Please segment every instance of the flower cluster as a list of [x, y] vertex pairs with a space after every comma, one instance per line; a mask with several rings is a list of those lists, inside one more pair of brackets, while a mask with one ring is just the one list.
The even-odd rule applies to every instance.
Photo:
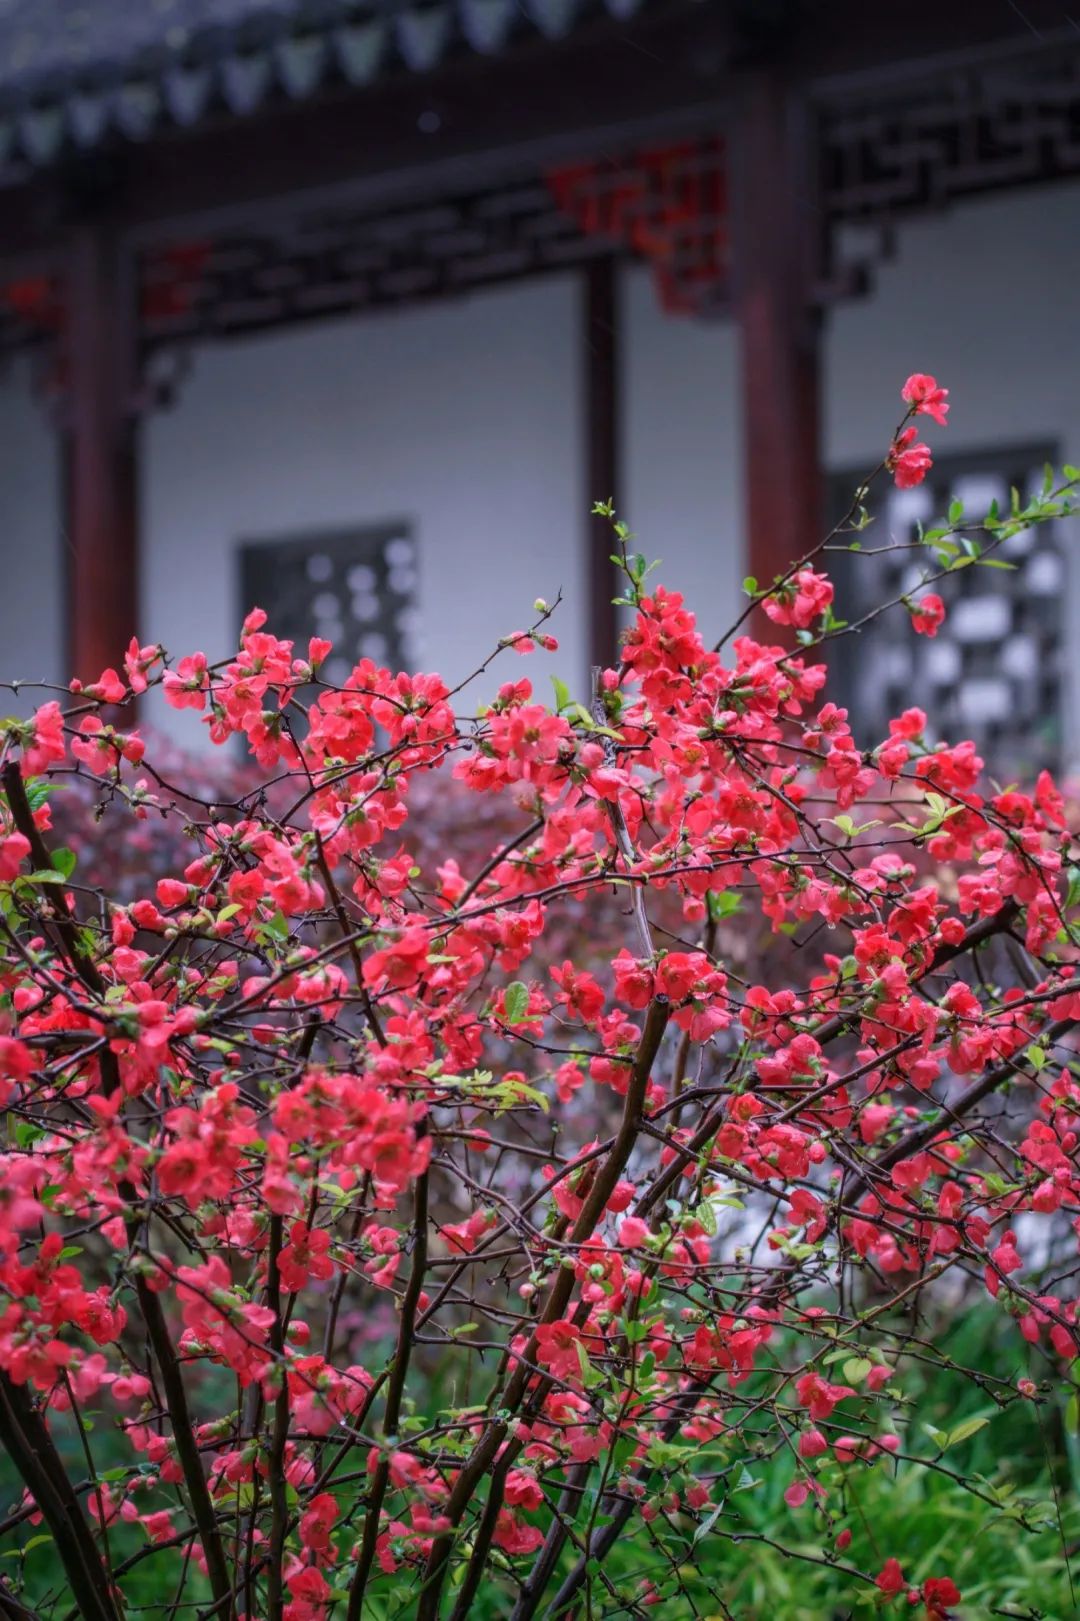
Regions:
[[[169, 1587], [209, 1612], [309, 1621], [402, 1595], [419, 1621], [462, 1616], [486, 1583], [525, 1621], [549, 1604], [572, 1610], [607, 1579], [603, 1560], [627, 1527], [646, 1526], [656, 1568], [634, 1600], [684, 1615], [685, 1544], [734, 1534], [725, 1504], [762, 1457], [783, 1463], [793, 1556], [828, 1532], [853, 1590], [945, 1617], [962, 1596], [948, 1572], [909, 1581], [885, 1526], [868, 1539], [847, 1482], [912, 1457], [903, 1392], [909, 1359], [934, 1355], [915, 1327], [950, 1280], [981, 1290], [1054, 1379], [1080, 1355], [1076, 1262], [1043, 1272], [1046, 1237], [1080, 1236], [1076, 851], [1060, 794], [1046, 774], [1027, 791], [990, 782], [972, 742], [931, 742], [927, 715], [908, 708], [870, 750], [859, 746], [815, 649], [843, 629], [817, 553], [760, 593], [763, 625], [714, 648], [684, 598], [626, 565], [633, 614], [619, 660], [581, 701], [544, 705], [527, 678], [509, 679], [470, 716], [440, 675], [395, 673], [362, 659], [339, 686], [324, 683], [325, 641], [298, 652], [254, 610], [225, 661], [133, 643], [122, 665], [5, 727], [0, 772], [0, 1102], [7, 1124], [0, 1195], [0, 1441], [26, 1485], [7, 1530], [45, 1521], [77, 1606], [104, 1619], [145, 1557], [172, 1562]], [[87, 808], [175, 823], [177, 856], [125, 894], [95, 891], [56, 836], [51, 789], [74, 774]], [[219, 794], [191, 778], [179, 805], [138, 729], [115, 711], [152, 685], [220, 745], [242, 739], [256, 773]], [[924, 478], [930, 457], [906, 418], [884, 461], [902, 487]], [[74, 1490], [65, 1463], [77, 1434], [92, 1456], [107, 1433], [124, 1460]], [[920, 373], [903, 386], [909, 414], [946, 422], [946, 391]], [[904, 598], [914, 631], [933, 636], [945, 615], [939, 595]], [[535, 626], [502, 639], [519, 653], [552, 644], [543, 603]], [[435, 849], [413, 834], [425, 803], [446, 817]], [[769, 942], [748, 967], [724, 942], [753, 933]], [[609, 951], [588, 930], [605, 905], [620, 934]], [[997, 1402], [1028, 1402], [1039, 1386], [996, 1382]], [[113, 1548], [133, 1524], [146, 1538], [118, 1563]], [[499, 832], [479, 855], [467, 835], [489, 825]]]

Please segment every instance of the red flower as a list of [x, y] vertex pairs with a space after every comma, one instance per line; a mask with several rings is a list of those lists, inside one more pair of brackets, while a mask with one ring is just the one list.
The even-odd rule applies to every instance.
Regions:
[[929, 1578], [922, 1584], [921, 1595], [926, 1608], [926, 1612], [932, 1621], [938, 1621], [945, 1616], [947, 1607], [959, 1603], [962, 1597], [961, 1592], [950, 1578]]
[[933, 463], [929, 448], [925, 443], [917, 440], [917, 431], [913, 425], [901, 431], [890, 448], [886, 461], [887, 468], [893, 473], [897, 487], [903, 489], [912, 488], [922, 483]]
[[166, 1149], [157, 1166], [157, 1178], [161, 1193], [168, 1197], [178, 1194], [198, 1193], [202, 1182], [206, 1164], [206, 1151], [202, 1144], [188, 1137], [174, 1143]]
[[808, 1408], [811, 1418], [818, 1420], [828, 1418], [839, 1401], [854, 1395], [855, 1391], [851, 1387], [831, 1384], [816, 1373], [806, 1373], [796, 1383], [796, 1394], [799, 1402]]
[[286, 1585], [293, 1602], [289, 1607], [292, 1621], [312, 1621], [323, 1612], [323, 1606], [328, 1602], [331, 1590], [326, 1580], [313, 1565], [296, 1570], [286, 1578]]
[[765, 599], [763, 606], [766, 614], [773, 622], [783, 625], [792, 624], [799, 628], [808, 628], [814, 619], [827, 611], [834, 598], [834, 587], [827, 577], [816, 573], [809, 567], [798, 571], [791, 580], [776, 588], [774, 593]]
[[324, 1554], [331, 1550], [330, 1534], [338, 1514], [338, 1504], [331, 1493], [320, 1493], [313, 1498], [301, 1518], [299, 1528], [301, 1542], [304, 1547]]
[[20, 833], [14, 832], [0, 838], [0, 881], [8, 881], [17, 877], [21, 865], [30, 852], [29, 841]]
[[509, 1472], [506, 1482], [505, 1496], [508, 1504], [531, 1510], [539, 1509], [543, 1503], [543, 1492], [535, 1476], [527, 1470], [516, 1469]]
[[918, 633], [932, 637], [936, 636], [938, 628], [946, 619], [946, 610], [942, 598], [933, 592], [920, 599], [918, 603], [910, 607], [913, 629]]
[[917, 373], [908, 378], [901, 391], [901, 398], [914, 409], [915, 414], [925, 414], [931, 416], [940, 425], [945, 426], [949, 406], [947, 402], [948, 389], [940, 387], [933, 376]]
[[891, 1556], [886, 1562], [876, 1579], [875, 1585], [884, 1593], [891, 1595], [898, 1593], [902, 1590], [905, 1584], [902, 1569], [897, 1559]]
[[285, 1288], [294, 1292], [305, 1287], [310, 1278], [328, 1280], [334, 1276], [334, 1266], [329, 1254], [331, 1236], [325, 1228], [311, 1230], [302, 1222], [296, 1222], [290, 1230], [290, 1243], [282, 1248], [278, 1260], [278, 1269]]
[[557, 1378], [566, 1379], [577, 1375], [581, 1371], [577, 1347], [580, 1340], [580, 1332], [573, 1323], [563, 1318], [550, 1324], [541, 1326], [536, 1330], [537, 1352], [537, 1361], [552, 1372]]
[[649, 1229], [646, 1223], [639, 1217], [629, 1216], [622, 1221], [619, 1228], [618, 1235], [620, 1245], [626, 1248], [634, 1248], [639, 1247], [645, 1243], [649, 1235]]
[[164, 676], [162, 685], [166, 701], [173, 707], [179, 709], [188, 707], [203, 711], [206, 703], [206, 692], [209, 682], [206, 656], [199, 651], [181, 658], [175, 671], [168, 671]]
[[511, 1555], [521, 1555], [535, 1551], [544, 1542], [544, 1534], [539, 1528], [525, 1524], [507, 1510], [500, 1510], [497, 1519], [494, 1540], [496, 1545]]
[[829, 1446], [822, 1432], [814, 1427], [800, 1435], [798, 1446], [798, 1453], [801, 1458], [808, 1460], [821, 1455]]

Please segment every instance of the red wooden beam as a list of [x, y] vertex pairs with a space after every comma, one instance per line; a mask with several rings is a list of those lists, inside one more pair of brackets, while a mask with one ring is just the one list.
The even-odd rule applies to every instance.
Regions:
[[134, 412], [136, 295], [131, 263], [108, 224], [81, 224], [72, 235], [67, 262], [68, 314], [66, 357], [69, 415], [66, 451], [66, 536], [68, 561], [67, 650], [69, 673], [94, 681], [106, 666], [118, 667], [137, 623], [138, 553], [136, 422]]
[[588, 664], [610, 667], [616, 663], [619, 621], [613, 598], [622, 594], [623, 581], [610, 560], [616, 546], [610, 519], [591, 515], [594, 502], [612, 500], [618, 513], [619, 471], [618, 461], [619, 409], [618, 265], [613, 257], [602, 257], [590, 262], [583, 271], [583, 331], [584, 379], [586, 588], [588, 609]]
[[763, 588], [820, 540], [824, 506], [819, 447], [819, 318], [813, 306], [815, 210], [810, 162], [814, 146], [801, 122], [799, 108], [780, 76], [759, 70], [746, 75], [731, 133], [734, 304], [740, 334], [747, 504], [749, 571]]

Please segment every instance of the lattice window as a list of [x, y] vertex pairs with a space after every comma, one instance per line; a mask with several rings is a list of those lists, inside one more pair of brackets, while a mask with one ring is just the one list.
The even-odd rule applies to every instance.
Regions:
[[271, 631], [296, 642], [298, 656], [304, 655], [308, 638], [314, 635], [333, 641], [334, 652], [321, 672], [327, 681], [343, 684], [356, 661], [365, 656], [395, 671], [413, 667], [418, 653], [417, 545], [407, 523], [390, 523], [380, 526], [244, 542], [240, 548], [241, 612], [256, 604], [267, 611]]
[[[894, 608], [857, 635], [840, 637], [832, 652], [837, 681], [859, 746], [870, 747], [885, 738], [889, 718], [912, 705], [926, 710], [937, 737], [951, 741], [972, 738], [998, 780], [1030, 781], [1040, 768], [1057, 769], [1062, 762], [1065, 690], [1064, 651], [1066, 564], [1054, 525], [1021, 532], [994, 554], [1015, 565], [1013, 571], [969, 566], [932, 586], [945, 601], [949, 615], [934, 640], [914, 634], [906, 610]], [[994, 453], [939, 458], [925, 484], [909, 491], [893, 490], [872, 504], [877, 520], [860, 538], [863, 554], [831, 556], [831, 571], [837, 590], [837, 614], [849, 622], [918, 585], [929, 560], [926, 551], [890, 551], [881, 556], [868, 555], [873, 548], [916, 540], [918, 522], [929, 528], [959, 498], [969, 519], [983, 515], [995, 499], [1007, 511], [1013, 485], [1023, 494], [1041, 486], [1045, 464], [1057, 460], [1052, 446], [1029, 446]], [[846, 511], [859, 474], [836, 474], [830, 481], [833, 512]]]

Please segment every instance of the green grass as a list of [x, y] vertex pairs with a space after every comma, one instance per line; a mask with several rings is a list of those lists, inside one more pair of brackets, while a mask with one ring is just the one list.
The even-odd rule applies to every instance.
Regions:
[[[881, 1458], [871, 1465], [827, 1465], [820, 1475], [829, 1492], [824, 1506], [789, 1507], [782, 1495], [794, 1476], [790, 1451], [763, 1458], [734, 1450], [726, 1488], [710, 1532], [694, 1541], [696, 1522], [688, 1517], [662, 1518], [623, 1535], [603, 1561], [603, 1578], [591, 1581], [591, 1612], [580, 1606], [573, 1621], [607, 1621], [647, 1613], [662, 1621], [733, 1617], [738, 1621], [854, 1621], [874, 1615], [881, 1596], [853, 1572], [876, 1574], [888, 1556], [897, 1556], [910, 1583], [948, 1574], [964, 1592], [956, 1613], [966, 1621], [998, 1616], [1061, 1621], [1080, 1615], [1080, 1456], [1067, 1401], [1015, 1402], [1000, 1410], [976, 1381], [911, 1361], [903, 1366], [896, 1426], [912, 1462]], [[1012, 1384], [1021, 1374], [1047, 1375], [1011, 1325], [988, 1302], [962, 1314], [935, 1343], [959, 1367], [984, 1371]], [[24, 1526], [0, 1544], [1, 1568], [10, 1579], [24, 1563], [29, 1601], [62, 1617], [68, 1607], [51, 1540], [42, 1527]], [[132, 1614], [155, 1620], [169, 1613], [181, 1572], [181, 1557], [167, 1549], [143, 1561], [124, 1582]], [[408, 1621], [415, 1612], [414, 1577], [405, 1572], [376, 1581], [364, 1615], [372, 1621]], [[458, 1367], [447, 1357], [416, 1405], [428, 1413], [465, 1398]], [[476, 1621], [498, 1621], [509, 1613], [515, 1586], [506, 1576], [492, 1575], [469, 1612]], [[123, 1445], [102, 1412], [90, 1438], [101, 1472], [125, 1463]], [[114, 1562], [146, 1544], [140, 1527], [117, 1526], [110, 1532]], [[202, 1580], [190, 1580], [176, 1621], [192, 1617], [208, 1597]], [[86, 1474], [76, 1439], [61, 1420], [56, 1429], [76, 1479]], [[982, 1419], [982, 1426], [943, 1451], [933, 1435]], [[19, 1486], [0, 1459], [0, 1509], [18, 1500]], [[646, 1581], [653, 1583], [661, 1601], [644, 1613], [639, 1606]], [[923, 1615], [900, 1599], [885, 1610], [890, 1616]], [[852, 1531], [851, 1544], [837, 1556], [833, 1539], [843, 1526]], [[167, 1505], [163, 1493], [138, 1499], [142, 1511]]]

